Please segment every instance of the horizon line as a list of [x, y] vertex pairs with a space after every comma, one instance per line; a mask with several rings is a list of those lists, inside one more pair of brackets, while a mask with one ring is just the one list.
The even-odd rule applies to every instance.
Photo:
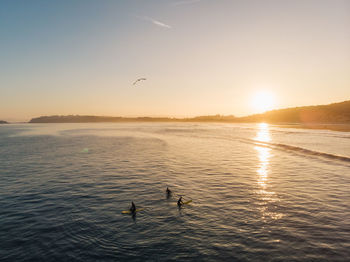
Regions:
[[346, 102], [350, 102], [350, 98], [349, 100], [345, 100], [338, 102], [333, 102], [325, 104], [320, 104], [312, 105], [288, 107], [280, 108], [276, 108], [262, 112], [258, 113], [254, 113], [246, 115], [241, 116], [237, 116], [233, 114], [226, 114], [228, 115], [216, 113], [217, 114], [207, 114], [199, 115], [185, 116], [163, 115], [164, 116], [148, 115], [127, 116], [117, 115], [114, 116], [110, 115], [102, 115], [80, 114], [73, 114], [65, 115], [61, 114], [61, 115], [58, 114], [44, 115], [33, 117], [26, 121], [25, 120], [21, 121], [8, 121], [3, 119], [7, 119], [6, 118], [0, 119], [0, 121], [3, 120], [9, 122], [16, 123], [26, 123], [30, 121], [31, 119], [43, 117], [61, 116], [80, 116], [99, 117], [132, 118], [158, 118], [181, 119], [187, 119], [201, 117], [215, 116], [226, 117], [243, 118], [248, 117], [265, 114], [265, 113], [278, 110], [282, 110], [300, 108], [304, 107], [325, 106], [329, 105], [342, 103]]

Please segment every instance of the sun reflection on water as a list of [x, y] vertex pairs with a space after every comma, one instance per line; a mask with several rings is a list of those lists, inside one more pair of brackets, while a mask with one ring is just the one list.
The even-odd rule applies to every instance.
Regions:
[[257, 141], [262, 142], [270, 142], [271, 140], [269, 128], [269, 125], [266, 123], [260, 123], [258, 126], [258, 131], [255, 138], [253, 138]]
[[[259, 194], [261, 202], [261, 206], [260, 211], [261, 209], [263, 220], [267, 217], [274, 219], [279, 219], [283, 217], [283, 215], [279, 213], [275, 212], [271, 212], [269, 209], [270, 204], [280, 200], [277, 198], [276, 193], [268, 190], [268, 183], [269, 167], [271, 155], [271, 149], [269, 148], [258, 145], [254, 147], [258, 154], [259, 164], [257, 171], [257, 182], [259, 189], [257, 192]], [[271, 140], [270, 134], [269, 125], [265, 123], [259, 124], [257, 133], [254, 139], [258, 142], [270, 142]]]

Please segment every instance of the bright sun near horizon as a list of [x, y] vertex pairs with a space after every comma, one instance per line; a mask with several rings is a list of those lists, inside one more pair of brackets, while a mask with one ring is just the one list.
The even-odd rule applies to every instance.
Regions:
[[46, 1], [40, 0], [24, 1], [2, 0], [0, 6], [0, 34], [1, 38], [0, 81], [0, 121], [15, 122], [26, 122], [41, 116], [56, 116], [83, 115], [129, 117], [164, 117], [175, 118], [217, 115], [243, 117], [271, 110], [316, 105], [323, 105], [350, 100], [350, 0], [289, 0], [230, 0], [190, 0], [114, 1], [58, 0]]
[[274, 108], [276, 104], [276, 99], [275, 94], [269, 91], [257, 91], [253, 96], [251, 100], [251, 104], [254, 111], [254, 113], [261, 113], [274, 109]]

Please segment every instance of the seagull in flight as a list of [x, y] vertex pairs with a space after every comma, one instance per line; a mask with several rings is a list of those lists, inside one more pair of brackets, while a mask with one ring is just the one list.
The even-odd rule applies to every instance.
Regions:
[[134, 86], [137, 82], [141, 81], [148, 80], [145, 78], [140, 78], [136, 80], [133, 84]]

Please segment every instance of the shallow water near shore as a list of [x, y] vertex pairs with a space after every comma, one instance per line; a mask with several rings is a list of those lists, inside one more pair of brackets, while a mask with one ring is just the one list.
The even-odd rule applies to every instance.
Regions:
[[[264, 124], [205, 124], [183, 123], [108, 123], [102, 124], [28, 124], [0, 126], [0, 260], [9, 261], [217, 261], [346, 261], [350, 258], [350, 133], [321, 130], [286, 128]], [[129, 208], [131, 201], [145, 209], [134, 216], [120, 214]], [[176, 203], [179, 196], [194, 202], [178, 210]], [[173, 192], [172, 197], [167, 199], [165, 192], [167, 185]]]

